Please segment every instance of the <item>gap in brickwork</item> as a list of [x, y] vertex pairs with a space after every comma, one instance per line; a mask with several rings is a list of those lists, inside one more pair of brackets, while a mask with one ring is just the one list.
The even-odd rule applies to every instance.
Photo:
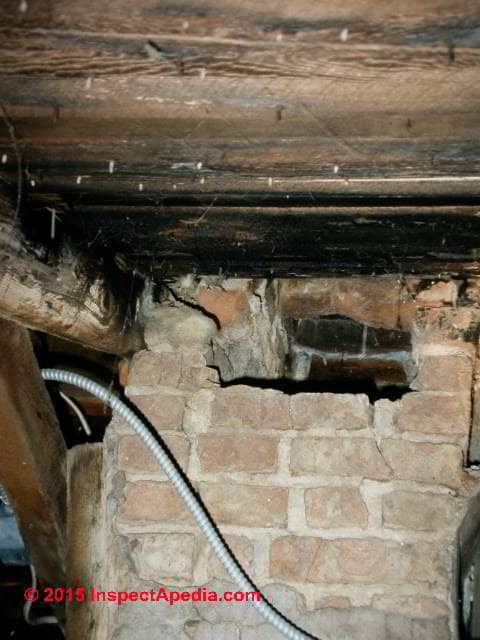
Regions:
[[[279, 376], [265, 376], [254, 373], [224, 378], [221, 363], [216, 366], [222, 386], [243, 385], [257, 388], [278, 390], [288, 395], [309, 393], [366, 394], [372, 403], [380, 399], [397, 400], [411, 391], [410, 386], [416, 375], [416, 368], [412, 352], [412, 339], [410, 331], [405, 330], [372, 326], [342, 315], [331, 314], [299, 318], [285, 317], [281, 320], [287, 337], [288, 347], [282, 355], [283, 361]], [[240, 354], [232, 350], [227, 360], [230, 365]]]
[[294, 318], [284, 318], [284, 325], [288, 338], [289, 347], [286, 359], [286, 377], [298, 380], [306, 380], [330, 383], [374, 384], [375, 388], [382, 389], [392, 387], [406, 388], [415, 377], [416, 369], [412, 354], [412, 340], [410, 331], [372, 326], [342, 315], [325, 315], [298, 319]]
[[310, 380], [300, 381], [287, 378], [272, 379], [240, 378], [230, 381], [221, 383], [222, 387], [226, 388], [237, 385], [243, 385], [263, 389], [271, 389], [278, 390], [288, 395], [292, 395], [300, 393], [326, 393], [349, 394], [364, 394], [368, 396], [370, 403], [376, 402], [377, 400], [386, 399], [393, 401], [400, 399], [406, 394], [412, 392], [409, 386], [394, 385], [378, 388], [373, 381], [338, 380], [325, 382], [314, 380]]

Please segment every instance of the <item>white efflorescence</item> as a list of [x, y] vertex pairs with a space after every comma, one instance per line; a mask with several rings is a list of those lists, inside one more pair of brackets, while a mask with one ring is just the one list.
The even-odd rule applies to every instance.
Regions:
[[111, 175], [114, 171], [115, 166], [115, 162], [114, 160], [110, 160], [109, 163], [109, 172]]

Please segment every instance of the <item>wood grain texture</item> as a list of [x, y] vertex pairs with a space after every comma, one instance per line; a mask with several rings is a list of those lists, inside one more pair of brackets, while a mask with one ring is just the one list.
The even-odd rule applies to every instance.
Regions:
[[107, 286], [105, 277], [98, 275], [89, 276], [81, 260], [65, 253], [53, 259], [47, 260], [40, 249], [27, 242], [20, 228], [12, 219], [12, 211], [5, 199], [0, 199], [0, 316], [9, 320], [13, 320], [31, 328], [79, 342], [92, 348], [114, 353], [132, 353], [142, 346], [142, 340], [138, 327], [131, 329], [125, 317], [126, 307], [115, 300]]
[[[101, 443], [77, 445], [68, 451], [68, 488], [67, 531], [68, 535], [67, 556], [67, 583], [74, 588], [78, 586], [86, 589], [100, 584], [100, 568], [102, 564], [102, 481], [102, 461], [103, 449]], [[100, 613], [99, 608], [93, 603], [87, 601], [67, 602], [66, 609], [66, 640], [92, 640], [102, 637], [98, 628]]]
[[66, 448], [48, 395], [34, 356], [28, 333], [25, 329], [0, 318], [0, 436], [2, 444], [0, 451], [0, 482], [5, 487], [13, 505], [22, 535], [39, 578], [53, 586], [61, 586], [65, 580], [65, 558]]
[[281, 207], [216, 206], [190, 207], [180, 205], [172, 207], [105, 205], [76, 205], [65, 222], [67, 235], [79, 239], [80, 224], [89, 232], [78, 243], [77, 250], [90, 250], [96, 253], [113, 252], [127, 269], [133, 269], [159, 280], [190, 272], [229, 276], [290, 277], [306, 275], [350, 274], [411, 273], [438, 277], [445, 274], [479, 275], [480, 225], [477, 206], [370, 206], [363, 203], [358, 205], [320, 207], [314, 206], [285, 209]]
[[[401, 83], [326, 83], [319, 102], [313, 82], [277, 80], [269, 85], [259, 80], [243, 83], [241, 93], [233, 80], [219, 79], [209, 85], [216, 99], [205, 99], [200, 80], [191, 81], [189, 88], [183, 85], [180, 97], [178, 82], [169, 78], [160, 92], [144, 77], [117, 87], [114, 101], [108, 102], [115, 86], [108, 80], [96, 80], [87, 94], [83, 80], [25, 81], [16, 101], [26, 103], [9, 109], [29, 174], [26, 189], [91, 196], [120, 194], [137, 199], [140, 183], [153, 200], [176, 193], [294, 192], [335, 193], [478, 193], [479, 146], [474, 142], [480, 133], [474, 74], [459, 74], [451, 85], [423, 75], [417, 82], [405, 77]], [[4, 128], [0, 143], [7, 180], [14, 181], [18, 167]], [[63, 106], [29, 108], [28, 101], [37, 100], [44, 103], [63, 94]], [[13, 94], [15, 82], [4, 82]], [[280, 93], [277, 100], [272, 94], [276, 87]], [[30, 189], [32, 178], [36, 188]]]
[[[280, 217], [268, 208], [284, 208], [298, 225], [281, 220], [285, 237], [295, 237], [296, 246], [311, 247], [303, 255], [275, 239], [285, 258], [252, 260], [252, 273], [323, 273], [353, 269], [404, 269], [423, 272], [476, 265], [475, 238], [466, 241], [456, 216], [448, 216], [452, 238], [458, 238], [463, 250], [442, 252], [443, 231], [433, 234], [414, 261], [415, 237], [402, 227], [399, 253], [394, 234], [378, 236], [385, 243], [383, 259], [369, 263], [370, 248], [357, 259], [336, 252], [323, 259], [324, 241], [311, 246], [302, 206], [350, 206], [352, 220], [362, 202], [382, 215], [382, 205], [422, 205], [424, 214], [443, 221], [443, 206], [465, 206], [480, 203], [480, 91], [479, 87], [480, 5], [472, 0], [377, 1], [373, 0], [266, 2], [222, 0], [180, 0], [173, 3], [119, 0], [109, 3], [108, 10], [93, 0], [31, 2], [23, 14], [13, 0], [3, 3], [0, 30], [0, 90], [5, 110], [13, 125], [25, 170], [25, 193], [34, 213], [56, 201], [71, 218], [71, 228], [90, 237], [121, 236], [132, 214], [140, 221], [151, 214], [150, 233], [157, 231], [158, 251], [150, 252], [147, 235], [133, 229], [137, 242], [122, 250], [112, 241], [103, 247], [107, 255], [130, 267], [171, 256], [172, 270], [207, 268], [197, 255], [190, 260], [191, 243], [218, 253], [209, 268], [247, 269], [248, 260], [240, 246], [231, 244], [228, 255], [205, 241], [201, 225], [196, 225], [188, 246], [172, 244], [181, 207], [215, 210], [219, 234], [228, 244], [236, 235], [237, 216], [252, 224], [250, 213], [239, 214], [235, 207], [267, 207], [253, 219], [258, 227], [265, 219], [277, 225]], [[14, 192], [18, 167], [7, 128], [0, 125], [1, 176]], [[95, 207], [98, 215], [87, 217], [93, 228], [84, 230], [84, 207]], [[326, 220], [325, 212], [313, 215], [312, 222]], [[473, 225], [474, 212], [469, 212], [464, 223]], [[216, 207], [233, 207], [229, 213]]]

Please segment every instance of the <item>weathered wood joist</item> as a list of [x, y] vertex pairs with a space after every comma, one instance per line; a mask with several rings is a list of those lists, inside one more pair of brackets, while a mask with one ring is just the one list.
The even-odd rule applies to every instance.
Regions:
[[152, 275], [158, 280], [188, 272], [245, 277], [286, 277], [310, 275], [409, 273], [437, 277], [444, 274], [456, 274], [466, 277], [480, 274], [480, 222], [477, 205], [452, 206], [403, 204], [383, 204], [354, 201], [347, 206], [276, 206], [221, 206], [211, 200], [202, 205], [151, 206], [114, 204], [108, 205], [75, 205], [64, 219], [66, 230], [72, 238], [78, 238], [80, 250], [90, 244], [90, 250], [116, 254], [127, 268], [136, 268], [147, 276]]
[[[406, 0], [398, 6], [375, 2], [295, 2], [295, 8], [270, 0], [264, 3], [199, 0], [183, 0], [167, 6], [148, 0], [135, 3], [134, 15], [128, 2], [110, 2], [108, 16], [98, 3], [51, 0], [42, 6], [31, 3], [23, 14], [14, 1], [3, 6], [0, 33], [0, 85], [2, 101], [15, 127], [26, 164], [38, 190], [69, 191], [77, 199], [88, 193], [132, 195], [142, 193], [153, 199], [177, 192], [230, 193], [307, 191], [321, 195], [429, 193], [480, 194], [480, 154], [474, 142], [480, 133], [478, 79], [480, 53], [478, 33], [479, 5], [471, 0], [427, 0], [421, 3]], [[0, 152], [8, 155], [3, 169], [14, 179], [15, 164], [7, 132], [0, 127]]]
[[[104, 275], [89, 275], [84, 262], [70, 254], [66, 256], [65, 251], [60, 255], [47, 260], [42, 249], [36, 248], [26, 240], [8, 200], [0, 196], [0, 317], [17, 322], [27, 327], [56, 335], [103, 351], [122, 354], [132, 352], [139, 348], [142, 342], [138, 328], [131, 327], [126, 319], [127, 306], [114, 298]], [[54, 218], [56, 212], [52, 210], [49, 215]]]
[[[62, 204], [62, 227], [81, 252], [114, 257], [124, 266], [158, 278], [189, 271], [267, 276], [402, 272], [436, 275], [443, 272], [470, 274], [478, 271], [478, 205], [480, 201], [480, 97], [478, 82], [480, 57], [479, 4], [472, 0], [405, 0], [400, 3], [347, 0], [341, 3], [306, 0], [290, 3], [223, 0], [181, 0], [167, 5], [150, 0], [131, 3], [110, 2], [108, 14], [95, 0], [30, 3], [23, 13], [14, 1], [6, 3], [0, 33], [0, 88], [3, 106], [14, 127], [26, 174], [25, 187], [32, 223], [53, 201]], [[0, 171], [14, 189], [18, 168], [9, 131], [0, 125]]]
[[65, 511], [67, 493], [66, 480], [66, 448], [56, 417], [35, 359], [27, 330], [13, 323], [0, 319], [0, 482], [6, 490], [16, 514], [22, 536], [39, 578], [53, 586], [60, 586], [65, 581], [65, 552], [66, 548]]

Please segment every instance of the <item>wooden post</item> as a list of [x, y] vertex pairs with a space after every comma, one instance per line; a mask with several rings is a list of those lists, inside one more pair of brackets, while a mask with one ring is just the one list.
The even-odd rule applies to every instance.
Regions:
[[65, 557], [66, 447], [35, 358], [27, 330], [13, 323], [0, 319], [0, 482], [6, 490], [16, 514], [21, 533], [39, 578], [52, 586], [62, 584], [65, 579]]
[[[100, 585], [99, 573], [102, 559], [100, 538], [103, 533], [101, 513], [102, 465], [103, 447], [101, 443], [77, 445], [68, 451], [68, 480], [67, 535], [68, 539], [67, 558], [67, 581], [69, 585], [86, 588]], [[101, 612], [96, 604], [86, 601], [66, 602], [66, 640], [94, 640], [100, 633], [100, 616]]]

